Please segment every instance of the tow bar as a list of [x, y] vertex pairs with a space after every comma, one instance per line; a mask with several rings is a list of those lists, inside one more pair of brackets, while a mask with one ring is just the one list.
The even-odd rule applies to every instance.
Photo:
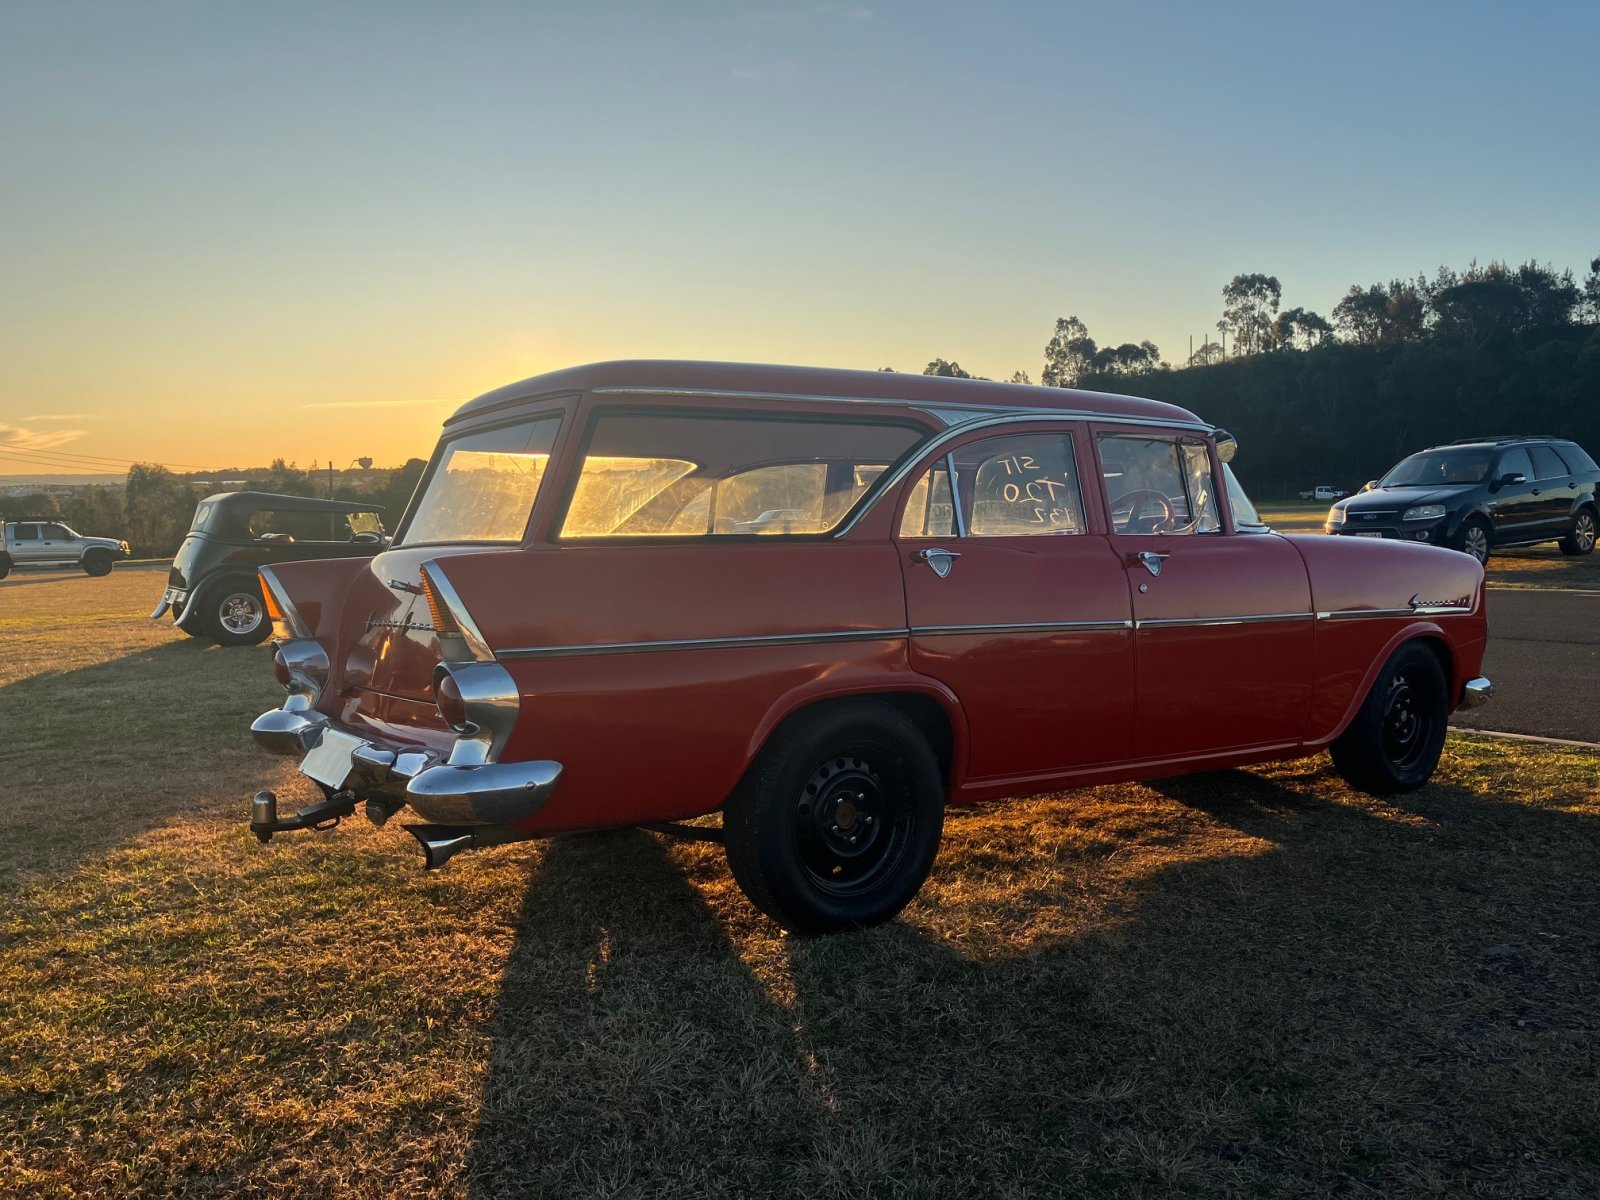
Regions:
[[259, 791], [253, 798], [251, 812], [250, 828], [262, 844], [268, 843], [275, 833], [303, 829], [331, 829], [344, 817], [352, 815], [358, 799], [351, 791], [337, 792], [321, 804], [298, 810], [294, 816], [280, 819], [277, 814], [277, 798], [272, 791]]

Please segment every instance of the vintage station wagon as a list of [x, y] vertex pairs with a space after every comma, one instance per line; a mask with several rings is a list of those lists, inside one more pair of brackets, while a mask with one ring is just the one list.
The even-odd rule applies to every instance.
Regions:
[[251, 810], [257, 836], [332, 823], [361, 804], [377, 823], [409, 805], [430, 867], [464, 849], [567, 831], [635, 825], [724, 841], [732, 873], [751, 900], [790, 930], [817, 932], [882, 922], [912, 899], [935, 861], [945, 805], [1311, 755], [1327, 748], [1352, 784], [1380, 793], [1418, 788], [1433, 774], [1451, 710], [1487, 700], [1483, 569], [1472, 557], [1423, 545], [1274, 534], [1263, 524], [1229, 469], [1234, 440], [1186, 410], [1136, 397], [896, 374], [708, 363], [632, 361], [586, 366], [539, 376], [477, 398], [454, 414], [390, 547], [374, 558], [279, 564], [260, 570], [287, 700], [252, 726], [265, 749], [298, 757], [326, 800], [287, 818], [264, 791]]

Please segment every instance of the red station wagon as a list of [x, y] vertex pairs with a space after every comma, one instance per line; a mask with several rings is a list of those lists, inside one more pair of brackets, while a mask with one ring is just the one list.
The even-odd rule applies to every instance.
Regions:
[[[390, 548], [373, 558], [278, 564], [260, 569], [288, 700], [251, 727], [263, 748], [299, 757], [326, 801], [281, 819], [271, 792], [257, 794], [251, 824], [258, 836], [329, 824], [361, 804], [378, 824], [408, 805], [428, 823], [409, 826], [435, 867], [460, 850], [568, 831], [633, 826], [723, 841], [733, 875], [753, 902], [789, 929], [814, 933], [887, 920], [916, 894], [938, 852], [944, 806], [1331, 752], [1351, 783], [1376, 793], [1417, 789], [1434, 773], [1451, 710], [1487, 701], [1483, 568], [1470, 556], [1422, 545], [1272, 533], [1230, 472], [1234, 439], [1185, 410], [1143, 398], [897, 374], [712, 363], [629, 361], [579, 367], [533, 378], [470, 401], [452, 417]], [[721, 811], [721, 827], [678, 823]]]

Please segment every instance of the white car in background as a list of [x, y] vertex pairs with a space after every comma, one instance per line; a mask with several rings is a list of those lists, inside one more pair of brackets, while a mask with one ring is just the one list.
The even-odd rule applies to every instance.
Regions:
[[22, 521], [0, 525], [0, 578], [4, 578], [14, 567], [35, 566], [77, 566], [91, 576], [102, 576], [110, 573], [116, 560], [129, 557], [129, 543], [117, 539], [82, 536], [58, 521]]

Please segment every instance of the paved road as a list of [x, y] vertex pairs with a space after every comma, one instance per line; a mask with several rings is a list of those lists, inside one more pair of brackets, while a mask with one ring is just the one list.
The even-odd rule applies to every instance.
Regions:
[[1600, 742], [1600, 595], [1546, 591], [1491, 588], [1488, 595], [1489, 642], [1486, 650], [1484, 672], [1495, 684], [1496, 696], [1487, 706], [1457, 715], [1454, 723], [1496, 730]]

